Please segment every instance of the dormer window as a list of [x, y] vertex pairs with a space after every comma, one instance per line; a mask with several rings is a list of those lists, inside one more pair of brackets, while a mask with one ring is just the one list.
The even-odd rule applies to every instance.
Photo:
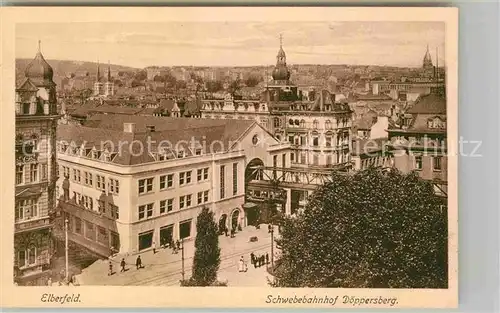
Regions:
[[184, 150], [180, 150], [178, 151], [177, 152], [177, 158], [184, 158], [185, 156], [185, 152]]

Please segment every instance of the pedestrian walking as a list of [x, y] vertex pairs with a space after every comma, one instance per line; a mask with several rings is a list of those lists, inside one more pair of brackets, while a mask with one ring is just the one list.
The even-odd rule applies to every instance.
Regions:
[[231, 230], [231, 238], [234, 238], [235, 236], [235, 230], [233, 227]]
[[136, 260], [136, 266], [137, 270], [141, 268], [142, 268], [142, 261], [140, 255], [139, 255]]
[[272, 227], [269, 223], [268, 228], [268, 233], [271, 233]]
[[108, 276], [114, 275], [113, 274], [113, 265], [111, 260], [109, 260], [109, 269]]
[[49, 277], [47, 281], [47, 286], [52, 286], [52, 279]]
[[260, 258], [260, 265], [263, 266], [265, 261], [265, 257], [263, 254]]
[[255, 263], [255, 254], [252, 252], [250, 255], [250, 261], [252, 265]]
[[178, 252], [181, 248], [181, 244], [179, 240], [176, 241], [176, 245]]
[[123, 257], [120, 263], [121, 269], [120, 273], [121, 272], [125, 272], [125, 269], [126, 263], [124, 258]]
[[239, 272], [244, 272], [244, 258], [242, 255], [239, 261], [239, 267], [238, 265]]
[[266, 265], [269, 264], [269, 255], [270, 254], [266, 253], [265, 258]]
[[156, 244], [153, 240], [152, 246], [153, 250], [153, 254], [156, 254]]
[[228, 229], [226, 226], [224, 229], [225, 236], [227, 237], [228, 235]]

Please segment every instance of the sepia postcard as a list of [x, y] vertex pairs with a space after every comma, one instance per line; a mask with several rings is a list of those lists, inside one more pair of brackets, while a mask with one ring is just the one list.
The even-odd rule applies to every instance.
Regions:
[[0, 10], [2, 39], [1, 211], [1, 307], [58, 307], [320, 308], [449, 308], [458, 306], [457, 166], [458, 146], [457, 122], [458, 54], [458, 12], [457, 8], [321, 7], [154, 7], [15, 7]]

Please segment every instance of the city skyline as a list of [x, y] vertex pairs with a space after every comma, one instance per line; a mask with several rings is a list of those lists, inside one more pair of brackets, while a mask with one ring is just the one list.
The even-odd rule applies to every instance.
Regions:
[[400, 67], [420, 67], [428, 45], [435, 66], [437, 52], [439, 65], [445, 65], [444, 54], [445, 31], [444, 23], [434, 22], [307, 22], [297, 23], [281, 22], [277, 23], [203, 22], [175, 23], [164, 23], [135, 23], [131, 24], [109, 23], [84, 23], [18, 24], [16, 31], [16, 58], [31, 58], [38, 48], [38, 40], [42, 40], [42, 53], [50, 59], [95, 62], [108, 63], [139, 68], [151, 66], [219, 66], [228, 67], [273, 65], [280, 43], [279, 36], [283, 34], [283, 47], [287, 55], [288, 64], [334, 64], [395, 66]]

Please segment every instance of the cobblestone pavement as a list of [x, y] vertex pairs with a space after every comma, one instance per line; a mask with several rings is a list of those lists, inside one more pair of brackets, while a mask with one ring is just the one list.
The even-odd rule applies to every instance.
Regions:
[[[159, 249], [154, 255], [152, 251], [147, 251], [140, 254], [144, 268], [136, 270], [135, 261], [138, 254], [132, 255], [117, 255], [112, 258], [114, 275], [108, 276], [109, 265], [108, 260], [99, 260], [83, 270], [76, 278], [79, 285], [113, 285], [118, 286], [133, 285], [150, 285], [179, 286], [179, 282], [182, 278], [182, 263], [181, 252], [173, 254], [171, 249]], [[260, 229], [250, 226], [237, 233], [234, 238], [219, 236], [219, 245], [221, 249], [221, 262], [218, 275], [218, 280], [227, 281], [229, 286], [266, 286], [269, 275], [266, 270], [266, 265], [256, 269], [250, 263], [250, 252], [259, 255], [270, 254], [271, 246], [271, 238], [266, 225], [261, 225]], [[194, 251], [194, 240], [184, 242], [184, 258], [185, 278], [190, 278]], [[242, 255], [248, 264], [248, 272], [239, 273], [238, 269], [238, 261]], [[120, 262], [123, 257], [126, 262], [126, 272], [120, 272]], [[257, 236], [259, 241], [253, 242], [248, 240], [253, 236]]]

